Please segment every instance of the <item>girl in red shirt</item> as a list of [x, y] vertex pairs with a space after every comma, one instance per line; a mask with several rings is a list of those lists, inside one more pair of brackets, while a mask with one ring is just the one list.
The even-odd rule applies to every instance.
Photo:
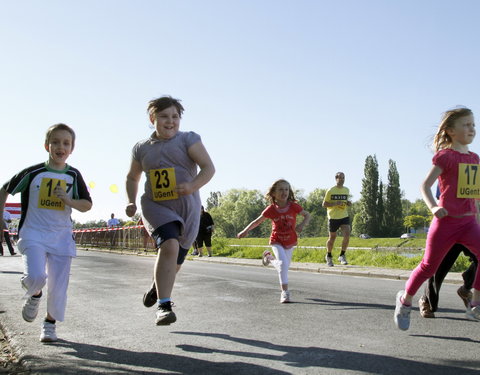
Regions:
[[[307, 225], [310, 219], [310, 214], [295, 202], [295, 197], [290, 185], [286, 180], [280, 179], [273, 183], [265, 197], [271, 203], [262, 213], [258, 218], [253, 221], [242, 231], [236, 237], [241, 238], [246, 237], [249, 231], [255, 228], [269, 218], [272, 222], [272, 230], [269, 243], [271, 244], [274, 256], [267, 249], [263, 254], [263, 263], [266, 267], [270, 262], [277, 269], [282, 292], [280, 302], [285, 303], [290, 302], [290, 294], [288, 288], [288, 271], [290, 264], [293, 250], [297, 243], [297, 232], [301, 232], [303, 228]], [[297, 225], [296, 222], [297, 215], [303, 216], [303, 221]]]

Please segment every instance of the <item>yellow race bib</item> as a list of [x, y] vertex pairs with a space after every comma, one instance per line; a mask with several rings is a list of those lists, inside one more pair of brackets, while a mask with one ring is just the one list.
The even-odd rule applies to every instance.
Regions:
[[480, 164], [475, 164], [459, 163], [458, 175], [457, 198], [473, 198], [480, 199]]
[[178, 199], [178, 194], [175, 189], [176, 189], [176, 177], [174, 168], [165, 168], [163, 169], [154, 169], [149, 171], [149, 173], [152, 191], [152, 196], [154, 201], [162, 201], [167, 200]]
[[57, 186], [61, 186], [66, 191], [66, 181], [61, 179], [49, 178], [43, 178], [41, 182], [39, 194], [38, 207], [39, 208], [57, 210], [64, 210], [65, 205], [63, 201], [57, 197], [55, 195], [53, 191]]

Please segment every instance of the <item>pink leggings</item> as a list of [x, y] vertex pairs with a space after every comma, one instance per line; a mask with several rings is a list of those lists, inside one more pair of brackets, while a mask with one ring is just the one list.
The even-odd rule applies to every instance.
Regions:
[[[425, 252], [422, 261], [413, 271], [406, 283], [406, 293], [413, 296], [425, 281], [434, 275], [443, 259], [448, 252], [455, 243], [460, 243], [469, 249], [478, 259], [480, 256], [480, 227], [476, 220], [475, 216], [467, 216], [460, 218], [455, 218], [447, 216], [441, 219], [434, 218], [430, 227], [427, 238]], [[475, 280], [472, 287], [480, 291], [480, 267], [477, 267]]]

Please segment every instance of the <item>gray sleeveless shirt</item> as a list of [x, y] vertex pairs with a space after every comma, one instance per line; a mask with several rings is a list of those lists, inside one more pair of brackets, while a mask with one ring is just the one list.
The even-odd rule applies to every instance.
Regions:
[[132, 158], [141, 164], [146, 178], [144, 193], [141, 198], [141, 204], [143, 220], [145, 227], [150, 234], [159, 227], [170, 222], [179, 221], [182, 226], [179, 242], [182, 248], [189, 249], [195, 240], [198, 233], [201, 205], [199, 190], [187, 196], [175, 196], [174, 187], [178, 184], [192, 181], [197, 175], [197, 164], [188, 156], [188, 148], [194, 144], [201, 141], [201, 137], [193, 132], [179, 132], [173, 138], [166, 140], [160, 140], [154, 137], [154, 132], [149, 139], [140, 141], [133, 147]]

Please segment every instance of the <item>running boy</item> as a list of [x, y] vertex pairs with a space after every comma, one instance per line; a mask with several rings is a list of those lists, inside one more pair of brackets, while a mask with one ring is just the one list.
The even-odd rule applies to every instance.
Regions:
[[[154, 305], [150, 301], [157, 297], [158, 307], [155, 320], [157, 325], [168, 325], [176, 321], [176, 316], [172, 309], [171, 295], [176, 275], [198, 233], [201, 203], [198, 190], [213, 177], [215, 169], [208, 153], [203, 144], [199, 135], [193, 132], [179, 132], [180, 120], [184, 109], [179, 100], [168, 96], [149, 101], [148, 112], [155, 131], [150, 137], [137, 143], [133, 148], [130, 169], [127, 175], [126, 186], [128, 201], [125, 213], [131, 218], [137, 211], [136, 201], [138, 185], [143, 172], [146, 178], [144, 193], [141, 198], [142, 215], [145, 227], [154, 240], [158, 251], [154, 272], [154, 282], [150, 290], [144, 294], [144, 306]], [[201, 168], [197, 175], [197, 166]]]
[[48, 161], [24, 169], [3, 185], [0, 191], [0, 210], [3, 211], [8, 195], [20, 192], [22, 210], [19, 226], [18, 250], [22, 254], [24, 263], [24, 275], [21, 280], [22, 285], [26, 292], [22, 312], [23, 319], [32, 323], [37, 316], [42, 295], [42, 289], [47, 283], [47, 311], [40, 337], [41, 342], [52, 342], [57, 340], [55, 320], [63, 321], [66, 307], [68, 285], [72, 258], [76, 256], [76, 248], [72, 233], [72, 221], [70, 217], [73, 208], [84, 213], [92, 208], [92, 200], [80, 172], [65, 162], [73, 151], [75, 143], [75, 132], [66, 124], [55, 124], [47, 130], [44, 147], [49, 154]]

